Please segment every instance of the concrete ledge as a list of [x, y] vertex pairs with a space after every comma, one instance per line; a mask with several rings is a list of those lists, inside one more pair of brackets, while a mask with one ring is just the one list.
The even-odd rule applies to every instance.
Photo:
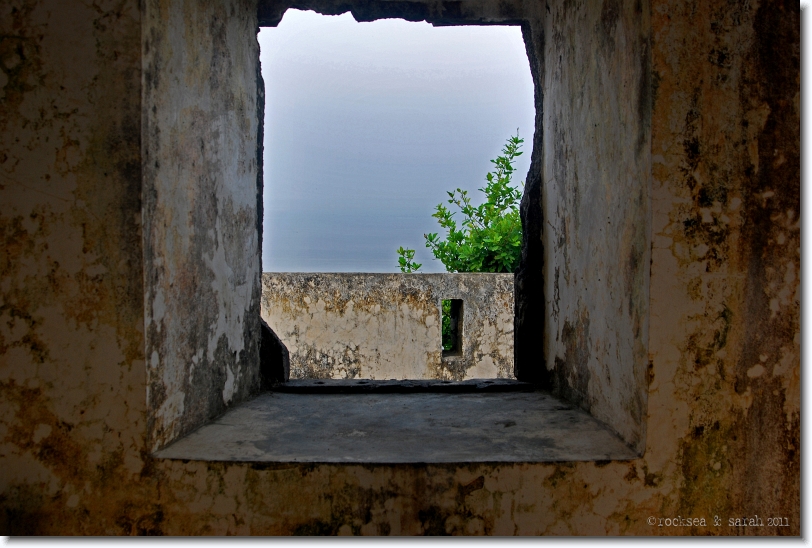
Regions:
[[459, 393], [508, 392], [535, 391], [535, 385], [509, 379], [475, 379], [466, 381], [412, 380], [393, 380], [383, 381], [364, 379], [307, 379], [290, 381], [273, 387], [273, 392], [308, 394], [336, 394], [433, 393], [444, 393], [448, 394]]
[[504, 462], [543, 462], [627, 460], [639, 457], [616, 434], [586, 413], [544, 392], [517, 392], [462, 394], [416, 393], [404, 394], [296, 394], [275, 392], [264, 394], [228, 412], [220, 418], [153, 455], [158, 458], [211, 461], [285, 463], [365, 463], [370, 464]]

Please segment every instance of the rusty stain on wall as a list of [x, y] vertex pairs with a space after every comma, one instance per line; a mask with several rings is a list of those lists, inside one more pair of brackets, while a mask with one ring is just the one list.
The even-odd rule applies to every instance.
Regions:
[[[552, 57], [557, 33], [583, 19], [596, 36], [581, 44], [601, 56], [630, 43], [649, 43], [651, 73], [651, 246], [646, 372], [645, 452], [635, 461], [549, 464], [409, 466], [269, 466], [152, 460], [148, 425], [146, 332], [145, 294], [157, 269], [146, 266], [141, 207], [151, 199], [142, 180], [146, 142], [154, 137], [143, 125], [142, 78], [154, 57], [187, 59], [150, 74], [149, 87], [185, 74], [212, 85], [241, 85], [218, 78], [219, 64], [193, 71], [195, 51], [208, 52], [221, 26], [191, 13], [222, 13], [244, 23], [257, 14], [250, 3], [147, 1], [163, 17], [144, 17], [136, 0], [10, 0], [0, 5], [0, 223], [4, 248], [0, 262], [0, 534], [362, 534], [679, 535], [800, 535], [800, 127], [799, 10], [798, 3], [653, 0], [649, 3], [555, 0], [523, 6], [536, 57], [537, 89], [554, 97], [552, 75], [572, 71], [573, 56]], [[548, 119], [539, 93], [536, 145], [551, 131], [561, 148], [585, 136], [604, 137], [589, 106], [565, 105], [578, 124], [541, 127]], [[648, 525], [648, 517], [753, 516], [786, 516], [789, 527], [661, 527]], [[149, 50], [170, 18], [195, 24], [197, 40], [175, 39], [167, 49]], [[556, 255], [554, 238], [544, 249], [550, 275], [576, 277], [572, 255]], [[625, 298], [625, 270], [645, 269], [644, 255], [625, 255], [616, 279]], [[535, 149], [531, 168], [555, 174], [556, 156]], [[209, 320], [217, 302], [188, 293], [188, 305]], [[255, 80], [255, 51], [245, 47], [246, 95]], [[566, 191], [593, 183], [567, 167]], [[207, 356], [211, 323], [205, 322], [195, 346]], [[567, 315], [573, 336], [586, 325], [585, 314]], [[401, 3], [367, 3], [379, 13], [395, 14]], [[645, 116], [628, 118], [629, 131], [639, 137]], [[595, 338], [601, 316], [589, 311], [589, 335]], [[641, 96], [642, 80], [628, 79], [627, 94]], [[534, 174], [545, 192], [556, 192], [556, 182]], [[544, 293], [552, 309], [559, 305], [560, 289]], [[201, 194], [200, 212], [221, 213]], [[198, 259], [213, 258], [212, 246], [200, 244]], [[636, 232], [617, 231], [622, 242], [637, 242]], [[650, 28], [635, 22], [642, 12], [650, 13]], [[188, 162], [214, 158], [189, 150]], [[253, 105], [246, 101], [246, 124], [252, 124]], [[581, 71], [604, 85], [600, 71]], [[581, 192], [579, 204], [602, 197]], [[246, 43], [253, 44], [255, 29], [246, 27]], [[190, 45], [189, 57], [173, 57]]]

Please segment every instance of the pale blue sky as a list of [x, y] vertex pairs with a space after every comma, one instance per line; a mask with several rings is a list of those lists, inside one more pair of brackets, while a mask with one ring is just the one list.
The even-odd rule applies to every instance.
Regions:
[[516, 128], [526, 141], [518, 163], [517, 182], [524, 180], [529, 164], [534, 116], [532, 81], [519, 27], [499, 26], [433, 27], [429, 24], [390, 19], [358, 24], [349, 13], [338, 16], [325, 16], [289, 9], [277, 28], [263, 28], [259, 35], [263, 76], [266, 88], [263, 271], [397, 272], [397, 246], [413, 247], [424, 272], [444, 272], [442, 264], [433, 259], [423, 240], [423, 233], [441, 231], [432, 215], [435, 206], [447, 198], [445, 192], [460, 186], [479, 196], [492, 160]]

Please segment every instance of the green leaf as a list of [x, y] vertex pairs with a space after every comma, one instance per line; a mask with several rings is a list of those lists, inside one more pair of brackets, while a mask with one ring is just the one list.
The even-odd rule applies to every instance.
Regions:
[[[446, 192], [449, 198], [447, 203], [457, 208], [462, 217], [459, 229], [451, 210], [443, 204], [437, 205], [432, 215], [446, 232], [445, 238], [441, 239], [438, 233], [424, 234], [425, 243], [436, 259], [441, 261], [448, 272], [513, 272], [519, 265], [522, 237], [519, 208], [524, 182], [517, 187], [511, 184], [515, 158], [523, 154], [519, 149], [524, 140], [518, 137], [518, 133], [508, 138], [500, 156], [490, 161], [494, 166], [494, 170], [486, 175], [487, 184], [478, 190], [486, 196], [481, 206], [473, 206], [467, 191], [460, 188]], [[414, 250], [398, 248], [401, 272], [414, 272], [423, 265], [413, 262]]]

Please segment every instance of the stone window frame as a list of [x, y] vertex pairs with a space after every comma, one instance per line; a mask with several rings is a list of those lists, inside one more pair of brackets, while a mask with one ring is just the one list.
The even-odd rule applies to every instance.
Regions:
[[[646, 427], [649, 263], [651, 251], [651, 71], [648, 46], [650, 30], [648, 5], [621, 6], [606, 13], [582, 12], [588, 22], [578, 26], [547, 17], [544, 7], [516, 0], [496, 3], [485, 0], [434, 2], [402, 0], [285, 2], [237, 0], [192, 5], [182, 0], [152, 0], [143, 4], [142, 138], [143, 199], [142, 203], [149, 446], [156, 451], [233, 407], [261, 391], [259, 297], [261, 286], [262, 159], [264, 96], [255, 34], [260, 26], [273, 26], [289, 7], [333, 15], [350, 11], [358, 22], [393, 17], [442, 25], [519, 24], [527, 47], [536, 98], [536, 123], [530, 167], [521, 206], [524, 235], [521, 266], [516, 273], [515, 364], [517, 379], [532, 382], [577, 405], [609, 426], [640, 454], [645, 447]], [[573, 168], [585, 169], [600, 182], [620, 173], [620, 198], [629, 202], [634, 228], [629, 236], [578, 203], [579, 192], [593, 188], [568, 173]], [[595, 266], [596, 276], [588, 290], [559, 275], [595, 254], [588, 249], [580, 258], [566, 255], [601, 238], [601, 232], [624, 253]], [[560, 126], [574, 110], [568, 85], [582, 85], [583, 95], [609, 121], [604, 125], [571, 118], [571, 129]], [[616, 334], [630, 360], [594, 358], [596, 334]], [[619, 309], [628, 301], [628, 314], [621, 318], [623, 333], [605, 329], [619, 313], [590, 295], [604, 295]], [[596, 169], [579, 151], [583, 149], [617, 156]], [[572, 218], [586, 210], [591, 218], [570, 234]], [[585, 72], [578, 63], [590, 62], [590, 55], [610, 61]], [[597, 199], [589, 208], [617, 206]], [[637, 94], [618, 93], [630, 84]], [[596, 90], [609, 95], [594, 103]]]

